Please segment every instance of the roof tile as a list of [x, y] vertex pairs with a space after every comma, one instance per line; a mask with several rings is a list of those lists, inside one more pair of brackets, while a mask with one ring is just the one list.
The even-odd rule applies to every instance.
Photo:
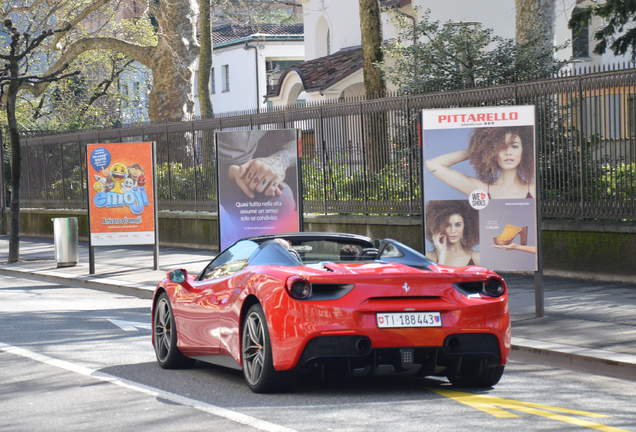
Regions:
[[216, 44], [230, 42], [244, 38], [255, 34], [276, 35], [303, 35], [303, 24], [254, 24], [250, 25], [232, 24], [226, 24], [213, 28], [212, 35], [213, 43]]
[[280, 85], [283, 81], [286, 75], [291, 71], [296, 71], [300, 76], [304, 86], [305, 91], [323, 90], [352, 74], [363, 67], [362, 49], [359, 47], [343, 49], [331, 55], [318, 58], [295, 65], [285, 71], [280, 77], [279, 84], [268, 96], [278, 96], [280, 93]]

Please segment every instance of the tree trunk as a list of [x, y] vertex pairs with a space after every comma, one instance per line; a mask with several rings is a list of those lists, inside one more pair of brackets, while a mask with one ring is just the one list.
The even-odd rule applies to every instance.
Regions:
[[[361, 40], [363, 53], [363, 71], [365, 91], [367, 98], [380, 98], [385, 96], [385, 84], [382, 72], [378, 66], [383, 59], [382, 45], [383, 41], [378, 0], [359, 0], [359, 5]], [[385, 112], [364, 114], [364, 137], [367, 150], [367, 169], [372, 173], [379, 171], [389, 160], [387, 136], [387, 121]]]
[[155, 52], [151, 69], [153, 73], [153, 86], [149, 95], [149, 120], [154, 121], [166, 120], [170, 121], [191, 120], [194, 114], [194, 104], [192, 88], [192, 75], [193, 57], [191, 62], [174, 62], [169, 58], [175, 55], [171, 46], [165, 46]]
[[[18, 131], [16, 115], [16, 99], [19, 88], [18, 81], [12, 81], [8, 87], [6, 111], [7, 115], [9, 135], [9, 139], [11, 148], [11, 185], [12, 185], [10, 206], [11, 216], [8, 263], [14, 263], [18, 261], [19, 257], [19, 230], [20, 208], [19, 198], [20, 184], [21, 154], [20, 143], [20, 139]], [[18, 71], [17, 63], [15, 63], [11, 69], [11, 76], [17, 77]]]
[[198, 97], [200, 108], [200, 115], [202, 119], [209, 118], [213, 116], [213, 109], [211, 101], [209, 89], [210, 79], [210, 72], [212, 65], [212, 51], [211, 40], [210, 17], [210, 0], [199, 0], [199, 23], [198, 27], [199, 41], [200, 46], [199, 51], [198, 76]]
[[197, 0], [162, 0], [160, 4], [156, 15], [159, 26], [159, 38], [158, 45], [152, 50], [150, 66], [153, 74], [153, 86], [149, 96], [149, 116], [151, 121], [164, 120], [176, 121], [193, 119], [194, 107], [192, 77], [199, 48], [195, 32], [197, 11], [198, 7]]
[[381, 70], [377, 65], [383, 60], [382, 45], [383, 41], [379, 6], [377, 0], [359, 0], [359, 4], [361, 39], [363, 54], [363, 71], [366, 96], [372, 98], [385, 96], [385, 85]]
[[549, 50], [553, 49], [555, 11], [555, 0], [515, 0], [516, 14], [516, 40], [518, 44], [536, 43], [537, 34], [541, 36], [541, 43], [545, 49]]

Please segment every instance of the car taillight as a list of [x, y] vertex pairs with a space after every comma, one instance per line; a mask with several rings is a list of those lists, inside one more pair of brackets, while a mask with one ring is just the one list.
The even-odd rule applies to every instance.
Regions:
[[505, 290], [503, 281], [499, 278], [493, 277], [489, 277], [484, 283], [482, 294], [491, 297], [499, 297], [504, 294]]
[[286, 288], [291, 297], [296, 299], [303, 300], [310, 298], [312, 294], [312, 288], [310, 282], [304, 278], [299, 276], [290, 276], [286, 282]]
[[505, 292], [505, 283], [500, 277], [490, 277], [484, 281], [478, 281], [460, 282], [453, 285], [462, 293], [467, 296], [472, 296], [477, 295], [494, 298], [502, 296]]

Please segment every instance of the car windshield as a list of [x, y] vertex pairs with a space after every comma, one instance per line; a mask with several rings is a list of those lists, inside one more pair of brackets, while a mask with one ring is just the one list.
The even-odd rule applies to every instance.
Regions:
[[289, 238], [276, 240], [298, 258], [303, 264], [307, 264], [328, 261], [332, 262], [355, 261], [371, 261], [377, 258], [377, 250], [371, 243], [355, 239], [302, 239]]

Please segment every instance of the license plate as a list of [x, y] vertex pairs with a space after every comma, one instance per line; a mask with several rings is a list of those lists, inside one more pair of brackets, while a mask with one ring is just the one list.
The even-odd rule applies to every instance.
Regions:
[[437, 312], [400, 312], [398, 313], [376, 313], [376, 320], [378, 328], [409, 328], [432, 327], [442, 327], [441, 313]]

